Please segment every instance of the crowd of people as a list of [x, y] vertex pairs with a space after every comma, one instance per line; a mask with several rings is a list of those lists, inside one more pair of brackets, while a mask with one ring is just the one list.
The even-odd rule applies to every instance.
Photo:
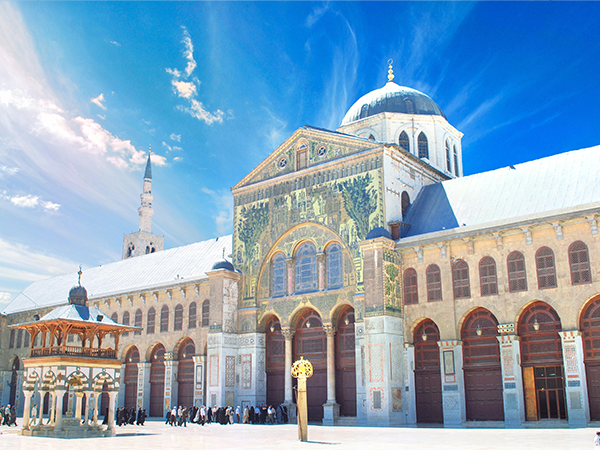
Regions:
[[9, 403], [7, 406], [0, 406], [0, 424], [9, 426], [13, 425], [17, 426], [17, 414], [14, 404], [12, 407]]
[[203, 425], [213, 423], [219, 423], [223, 425], [236, 423], [249, 424], [265, 424], [288, 423], [288, 416], [286, 407], [282, 405], [276, 407], [263, 405], [257, 406], [246, 406], [242, 409], [239, 405], [235, 408], [230, 406], [222, 407], [213, 406], [213, 407], [204, 406], [198, 407], [197, 406], [189, 407], [182, 406], [174, 407], [167, 411], [165, 424], [173, 426], [187, 426], [187, 422]]
[[[140, 407], [137, 411], [134, 407], [128, 408], [123, 407], [119, 407], [116, 411], [115, 416], [116, 425], [120, 426], [133, 425], [139, 425], [143, 426], [147, 417], [146, 410]], [[105, 414], [104, 424], [108, 423], [107, 422], [107, 414]]]

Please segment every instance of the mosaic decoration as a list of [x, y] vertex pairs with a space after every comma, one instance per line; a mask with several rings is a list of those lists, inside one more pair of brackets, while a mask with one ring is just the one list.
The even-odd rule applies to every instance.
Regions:
[[502, 366], [504, 377], [510, 377], [514, 376], [513, 359], [513, 351], [512, 347], [501, 347], [502, 357]]
[[245, 354], [241, 356], [242, 385], [242, 389], [252, 389], [252, 354]]
[[448, 395], [444, 396], [444, 409], [448, 410], [453, 411], [458, 409], [458, 396], [454, 395]]
[[361, 377], [361, 382], [362, 386], [365, 386], [366, 376], [366, 366], [365, 347], [361, 345], [360, 350], [360, 359], [361, 365], [360, 363]]
[[384, 391], [380, 388], [370, 388], [370, 399], [371, 411], [384, 411]]
[[383, 381], [383, 353], [382, 344], [369, 344], [369, 368], [370, 382], [379, 382]]
[[400, 388], [395, 388], [393, 389], [392, 390], [392, 410], [395, 411], [401, 411], [403, 410], [403, 406], [402, 389]]
[[402, 279], [400, 266], [400, 262], [397, 255], [393, 252], [385, 251], [383, 256], [384, 262], [384, 284], [385, 306], [386, 310], [401, 312], [402, 310]]
[[577, 354], [576, 349], [574, 345], [564, 345], [564, 355], [566, 366], [566, 373], [578, 373]]
[[235, 387], [235, 356], [226, 356], [225, 379], [225, 387]]
[[218, 387], [219, 383], [219, 355], [211, 355], [210, 358], [210, 375], [209, 380], [210, 378], [210, 386], [213, 387]]
[[402, 344], [390, 343], [390, 354], [391, 376], [391, 381], [395, 381], [397, 382], [402, 381], [402, 357], [403, 359]]

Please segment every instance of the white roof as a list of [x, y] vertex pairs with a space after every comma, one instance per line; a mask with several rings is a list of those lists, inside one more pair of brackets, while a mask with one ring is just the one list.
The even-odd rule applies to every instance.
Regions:
[[[232, 254], [232, 235], [221, 237], [167, 250], [157, 252], [87, 269], [83, 272], [82, 283], [88, 293], [88, 298], [91, 302], [96, 298], [111, 296], [148, 289], [165, 287], [175, 283], [183, 283], [187, 280], [193, 281], [207, 278], [206, 272], [210, 271], [215, 263], [223, 259], [223, 248], [226, 256]], [[70, 289], [78, 283], [78, 275], [74, 272], [69, 274], [54, 277], [32, 283], [8, 304], [2, 313], [10, 314], [40, 308], [62, 305], [67, 303]]]

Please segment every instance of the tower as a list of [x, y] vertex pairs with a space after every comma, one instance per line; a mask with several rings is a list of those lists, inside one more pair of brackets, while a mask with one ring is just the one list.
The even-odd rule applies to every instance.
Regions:
[[152, 179], [151, 152], [149, 151], [147, 162], [144, 175], [143, 187], [143, 191], [141, 195], [141, 205], [138, 209], [139, 219], [139, 231], [125, 235], [123, 243], [123, 259], [156, 252], [162, 250], [164, 246], [164, 237], [152, 234], [151, 227], [152, 217], [154, 213], [152, 205], [153, 198], [152, 191]]

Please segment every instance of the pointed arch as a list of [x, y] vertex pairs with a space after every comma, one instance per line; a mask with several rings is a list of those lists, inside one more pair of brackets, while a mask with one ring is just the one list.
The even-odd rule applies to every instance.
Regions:
[[428, 140], [424, 132], [421, 132], [418, 137], [418, 157], [421, 158], [425, 158], [429, 159], [429, 155]]

